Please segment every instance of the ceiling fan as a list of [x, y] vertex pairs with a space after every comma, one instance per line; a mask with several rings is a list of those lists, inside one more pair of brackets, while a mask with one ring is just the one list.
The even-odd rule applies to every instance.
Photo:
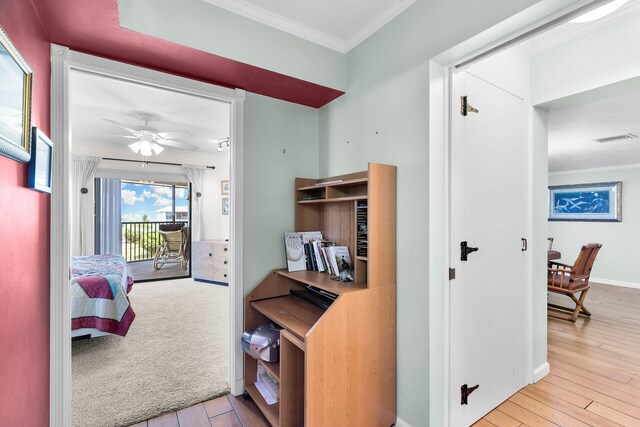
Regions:
[[166, 132], [160, 132], [155, 128], [149, 126], [149, 122], [158, 117], [149, 113], [138, 113], [138, 115], [145, 124], [137, 129], [133, 129], [111, 119], [102, 118], [102, 120], [113, 124], [130, 133], [132, 135], [114, 135], [112, 136], [128, 139], [138, 139], [127, 146], [135, 153], [146, 157], [159, 154], [164, 150], [164, 146], [186, 149], [195, 149], [195, 146], [174, 140], [178, 139], [191, 137], [195, 136], [186, 130]]

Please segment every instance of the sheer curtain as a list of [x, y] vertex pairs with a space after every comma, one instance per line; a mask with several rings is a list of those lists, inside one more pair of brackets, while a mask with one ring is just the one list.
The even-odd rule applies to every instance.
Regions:
[[200, 166], [184, 165], [183, 168], [192, 186], [191, 201], [191, 216], [192, 220], [191, 229], [191, 237], [192, 241], [200, 241], [202, 238], [203, 210], [202, 192], [203, 188], [205, 168], [204, 166]]
[[99, 234], [99, 244], [96, 246], [100, 254], [121, 255], [122, 249], [121, 208], [121, 180], [112, 178], [100, 178], [99, 208], [99, 212], [96, 212], [99, 222], [96, 227]]
[[72, 201], [74, 208], [72, 220], [72, 255], [89, 255], [93, 254], [94, 250], [92, 243], [94, 230], [93, 215], [93, 210], [94, 194], [90, 190], [97, 169], [100, 163], [101, 159], [98, 158], [73, 156], [72, 168]]

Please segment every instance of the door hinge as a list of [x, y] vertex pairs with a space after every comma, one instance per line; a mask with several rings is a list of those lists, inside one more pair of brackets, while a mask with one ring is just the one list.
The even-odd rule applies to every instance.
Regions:
[[475, 113], [479, 113], [479, 110], [470, 105], [468, 102], [467, 96], [465, 95], [460, 97], [461, 101], [461, 105], [460, 112], [462, 116], [467, 116], [469, 112]]
[[456, 271], [455, 268], [449, 268], [449, 279], [450, 281], [455, 279], [456, 275]]
[[467, 405], [468, 403], [468, 399], [469, 395], [479, 388], [479, 384], [472, 387], [470, 387], [466, 384], [465, 384], [461, 386], [461, 405]]

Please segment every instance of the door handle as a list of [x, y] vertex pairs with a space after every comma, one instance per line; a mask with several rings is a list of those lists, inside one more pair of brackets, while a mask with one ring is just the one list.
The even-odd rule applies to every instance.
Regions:
[[468, 260], [468, 256], [470, 253], [478, 251], [480, 249], [477, 247], [472, 247], [468, 246], [468, 241], [464, 241], [460, 243], [461, 251], [461, 255], [460, 257], [461, 261], [466, 261]]
[[528, 242], [526, 238], [522, 238], [522, 247], [521, 249], [523, 252], [528, 250]]

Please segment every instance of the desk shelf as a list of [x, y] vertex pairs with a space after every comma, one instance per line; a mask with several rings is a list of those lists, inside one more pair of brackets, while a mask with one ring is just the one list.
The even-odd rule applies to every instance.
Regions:
[[333, 279], [329, 274], [312, 271], [305, 271], [289, 272], [286, 270], [278, 270], [278, 274], [303, 284], [313, 286], [328, 292], [339, 295], [345, 293], [362, 290], [367, 288], [367, 283], [344, 283]]
[[279, 418], [280, 419], [279, 411], [280, 413], [279, 402], [269, 406], [257, 388], [254, 384], [249, 384], [251, 385], [246, 386], [246, 390], [256, 405], [264, 415], [272, 426], [280, 426]]
[[250, 306], [258, 311], [277, 324], [288, 330], [301, 339], [304, 340], [305, 335], [324, 313], [323, 310], [301, 299], [289, 295], [257, 301], [250, 302]]
[[[322, 231], [324, 237], [340, 246], [347, 246], [353, 262], [355, 283], [338, 282], [325, 272], [274, 270], [245, 297], [244, 328], [249, 331], [262, 324], [272, 322], [281, 326], [279, 363], [262, 363], [269, 372], [280, 380], [280, 401], [278, 405], [267, 405], [255, 386], [258, 362], [245, 353], [244, 374], [247, 391], [273, 427], [376, 426], [390, 426], [396, 422], [396, 210], [396, 167], [371, 163], [367, 171], [324, 178], [295, 178], [295, 231]], [[303, 290], [310, 286], [337, 296], [325, 310], [291, 294], [291, 290]]]

